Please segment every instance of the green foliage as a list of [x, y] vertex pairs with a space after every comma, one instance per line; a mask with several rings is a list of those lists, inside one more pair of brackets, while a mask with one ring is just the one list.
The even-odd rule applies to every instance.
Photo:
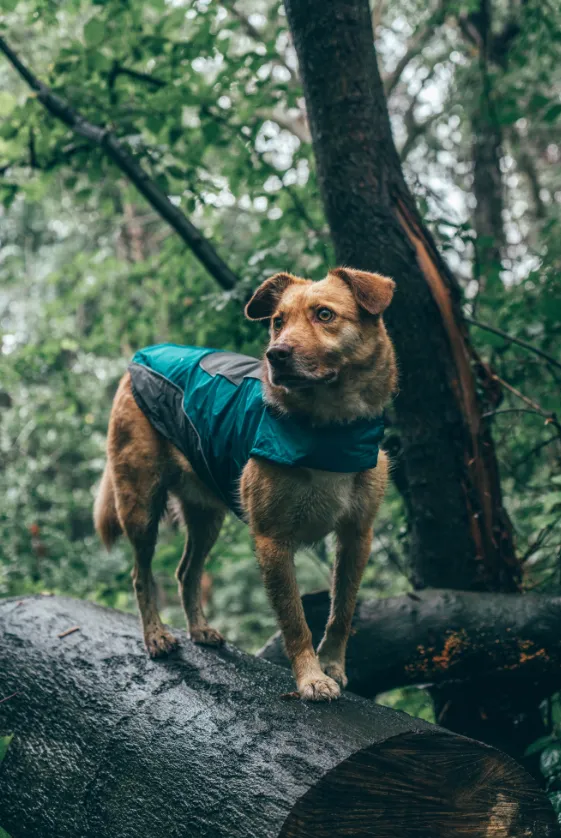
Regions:
[[13, 738], [13, 735], [6, 736], [0, 737], [0, 764], [5, 756], [9, 746]]
[[[13, 738], [13, 735], [6, 736], [0, 736], [0, 764], [1, 764], [5, 756], [9, 746]], [[10, 838], [9, 834], [0, 826], [0, 838]]]
[[547, 718], [546, 722], [551, 732], [537, 740], [526, 750], [526, 756], [540, 754], [539, 766], [544, 778], [549, 798], [561, 824], [561, 698], [560, 694], [555, 694], [545, 703], [544, 710]]

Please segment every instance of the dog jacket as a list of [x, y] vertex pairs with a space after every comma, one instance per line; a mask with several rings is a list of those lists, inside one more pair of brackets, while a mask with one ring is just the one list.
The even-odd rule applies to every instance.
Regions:
[[378, 448], [384, 429], [382, 418], [361, 419], [352, 423], [314, 426], [304, 417], [289, 416], [277, 413], [263, 399], [261, 382], [262, 362], [238, 353], [166, 343], [145, 348], [135, 354], [129, 367], [135, 401], [154, 428], [179, 449], [187, 458], [198, 476], [239, 517], [243, 517], [239, 494], [239, 482], [244, 467], [251, 457], [260, 457], [286, 467], [304, 467], [333, 472], [352, 473], [374, 468], [377, 464]]

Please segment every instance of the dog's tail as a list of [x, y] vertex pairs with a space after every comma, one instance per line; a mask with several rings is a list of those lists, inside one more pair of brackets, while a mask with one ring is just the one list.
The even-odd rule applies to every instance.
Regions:
[[94, 507], [94, 522], [95, 528], [106, 548], [109, 551], [117, 539], [122, 533], [122, 528], [117, 514], [115, 492], [109, 463], [105, 468], [95, 502]]

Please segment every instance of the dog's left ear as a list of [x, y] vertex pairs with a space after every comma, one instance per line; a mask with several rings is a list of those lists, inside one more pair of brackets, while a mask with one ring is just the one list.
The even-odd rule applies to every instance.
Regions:
[[358, 305], [372, 315], [381, 314], [389, 305], [392, 299], [396, 283], [391, 279], [382, 275], [363, 271], [345, 268], [337, 268], [328, 272], [336, 276], [347, 284], [352, 292]]
[[261, 320], [270, 318], [282, 294], [288, 285], [304, 281], [287, 273], [278, 273], [263, 282], [255, 292], [245, 308], [245, 316], [250, 320]]

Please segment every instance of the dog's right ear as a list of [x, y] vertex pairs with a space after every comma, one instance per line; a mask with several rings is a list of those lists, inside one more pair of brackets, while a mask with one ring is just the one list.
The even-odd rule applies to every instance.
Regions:
[[288, 285], [302, 281], [290, 274], [286, 273], [278, 273], [263, 282], [255, 292], [245, 308], [245, 316], [250, 320], [262, 320], [270, 318], [282, 294]]

